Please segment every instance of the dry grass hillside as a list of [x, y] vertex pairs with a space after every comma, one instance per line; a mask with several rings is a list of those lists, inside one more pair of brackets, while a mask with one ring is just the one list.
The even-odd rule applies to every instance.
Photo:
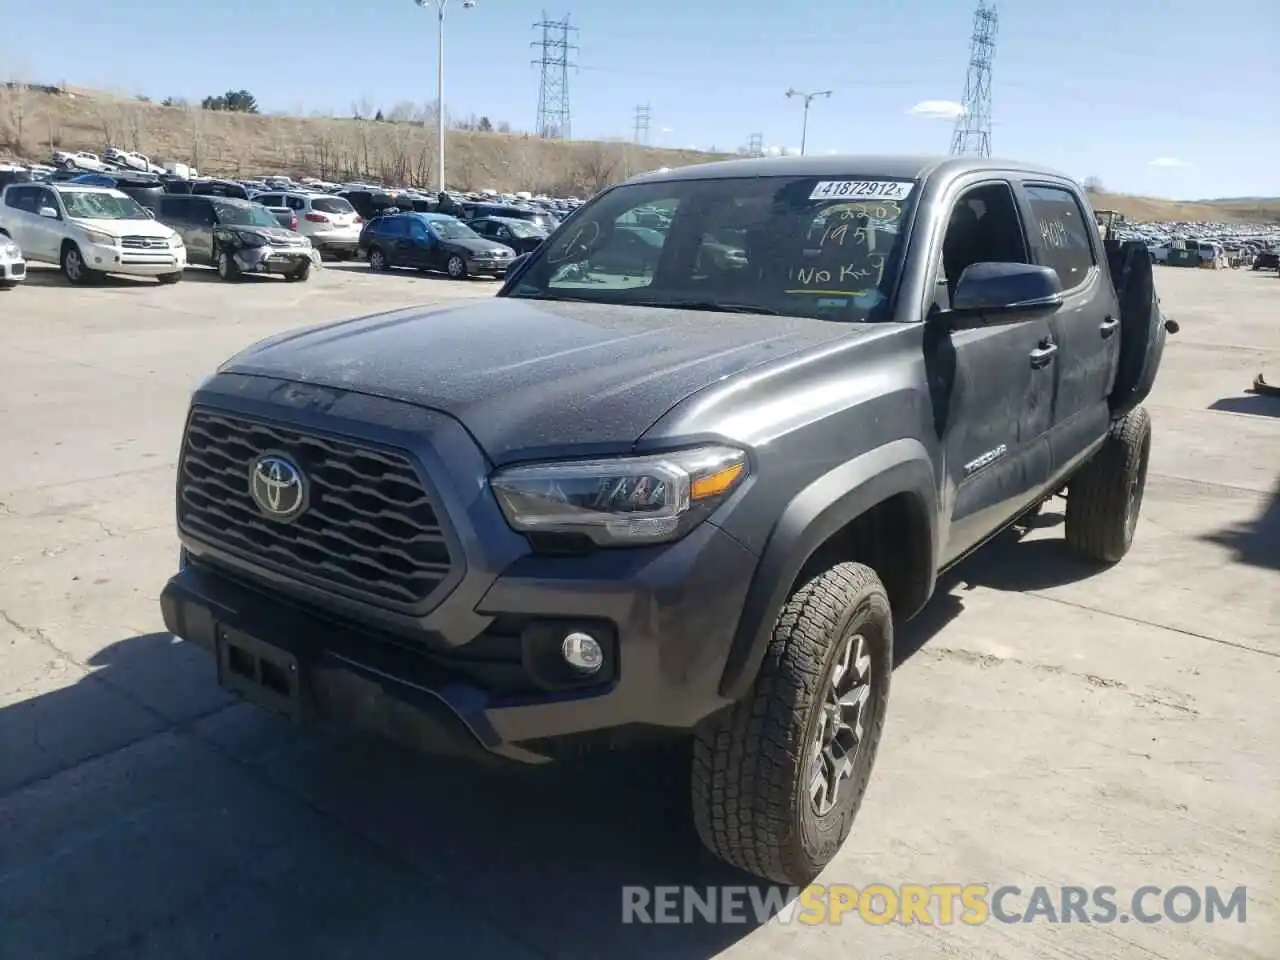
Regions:
[[1143, 197], [1102, 193], [1091, 193], [1091, 201], [1095, 209], [1116, 210], [1132, 220], [1144, 222], [1166, 221], [1197, 222], [1235, 222], [1260, 224], [1269, 223], [1280, 224], [1280, 202], [1240, 203], [1193, 203]]
[[[157, 162], [184, 161], [211, 175], [248, 176], [283, 173], [341, 180], [371, 179], [393, 184], [433, 185], [436, 181], [436, 125], [433, 110], [402, 104], [388, 110], [385, 121], [260, 115], [207, 111], [196, 105], [168, 106], [71, 87], [52, 93], [48, 89], [0, 87], [0, 153], [44, 159], [54, 150], [100, 150], [109, 145], [142, 152]], [[446, 134], [448, 184], [453, 188], [545, 191], [554, 195], [587, 195], [626, 176], [664, 166], [679, 166], [722, 158], [708, 153], [648, 148], [622, 143], [544, 141], [526, 134], [450, 129]]]
[[[40, 159], [57, 149], [101, 151], [107, 144], [143, 152], [159, 162], [183, 161], [213, 175], [250, 176], [276, 172], [341, 180], [370, 179], [397, 184], [433, 185], [436, 180], [435, 116], [431, 108], [402, 103], [389, 109], [383, 122], [345, 118], [273, 116], [207, 111], [195, 106], [166, 106], [91, 90], [0, 86], [0, 152]], [[646, 170], [721, 159], [723, 155], [647, 148], [619, 143], [545, 141], [523, 134], [451, 129], [447, 134], [449, 185], [461, 189], [535, 190], [558, 195], [587, 195], [626, 176]], [[1201, 204], [1099, 193], [1092, 196], [1096, 208], [1117, 210], [1134, 220], [1280, 222], [1280, 203], [1240, 204]]]

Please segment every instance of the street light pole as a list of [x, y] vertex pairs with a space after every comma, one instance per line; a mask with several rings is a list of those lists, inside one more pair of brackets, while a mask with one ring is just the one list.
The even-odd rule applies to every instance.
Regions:
[[[449, 0], [435, 0], [438, 21], [437, 54], [437, 96], [436, 100], [438, 151], [438, 171], [439, 191], [444, 192], [446, 188], [445, 159], [446, 149], [445, 144], [446, 128], [444, 110], [444, 38], [445, 16]], [[462, 0], [463, 9], [475, 8], [477, 0]], [[416, 4], [425, 10], [433, 0], [415, 0]]]
[[803, 111], [802, 136], [800, 150], [802, 157], [805, 153], [807, 137], [807, 126], [810, 106], [812, 101], [818, 98], [829, 97], [833, 94], [832, 90], [819, 91], [806, 93], [792, 88], [786, 92], [787, 99], [798, 97], [803, 98]]

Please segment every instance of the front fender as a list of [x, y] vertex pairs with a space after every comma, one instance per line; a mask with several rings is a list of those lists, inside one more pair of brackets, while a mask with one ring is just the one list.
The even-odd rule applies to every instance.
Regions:
[[938, 548], [936, 478], [926, 446], [916, 439], [899, 439], [861, 455], [829, 471], [799, 492], [787, 505], [769, 537], [749, 589], [720, 684], [720, 694], [737, 701], [749, 691], [764, 658], [776, 619], [803, 567], [818, 548], [857, 517], [894, 496], [908, 493], [915, 501], [928, 538], [927, 583], [922, 586], [922, 597], [927, 598], [933, 589]]

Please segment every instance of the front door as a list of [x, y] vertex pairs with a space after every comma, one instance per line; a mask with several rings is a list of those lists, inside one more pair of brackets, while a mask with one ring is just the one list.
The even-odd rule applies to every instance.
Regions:
[[36, 247], [37, 239], [35, 228], [38, 222], [37, 209], [38, 200], [42, 191], [41, 187], [29, 185], [14, 185], [9, 188], [4, 197], [6, 207], [3, 218], [10, 238], [18, 244], [25, 258], [33, 260], [38, 259]]
[[1050, 319], [1042, 315], [1005, 315], [986, 327], [947, 332], [944, 313], [963, 269], [978, 262], [1031, 262], [1025, 229], [1009, 183], [981, 183], [964, 191], [954, 203], [938, 267], [937, 300], [926, 327], [925, 352], [945, 461], [944, 507], [949, 507], [950, 529], [942, 556], [945, 564], [961, 557], [1031, 504], [1048, 481], [1050, 465], [1048, 436], [1052, 422], [1056, 350]]
[[1036, 263], [1055, 269], [1063, 288], [1064, 304], [1050, 321], [1058, 347], [1054, 409], [1050, 438], [1054, 475], [1068, 473], [1090, 450], [1092, 442], [1106, 433], [1110, 417], [1109, 398], [1118, 368], [1120, 339], [1119, 307], [1097, 230], [1075, 193], [1065, 184], [1023, 182], [1020, 189]]

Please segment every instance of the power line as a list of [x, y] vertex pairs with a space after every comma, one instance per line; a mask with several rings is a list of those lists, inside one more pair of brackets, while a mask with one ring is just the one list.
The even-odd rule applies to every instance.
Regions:
[[638, 144], [648, 144], [650, 125], [650, 108], [648, 104], [635, 106], [633, 119], [634, 125], [634, 142]]
[[749, 138], [747, 150], [748, 156], [753, 157], [762, 157], [764, 153], [763, 143], [764, 137], [762, 133], [752, 133]]
[[964, 110], [957, 118], [950, 151], [953, 155], [991, 156], [992, 99], [992, 68], [998, 24], [998, 16], [994, 3], [988, 4], [987, 0], [978, 0], [971, 38], [971, 49], [962, 104]]
[[568, 14], [561, 20], [549, 20], [544, 10], [542, 21], [533, 25], [535, 29], [541, 29], [541, 39], [531, 43], [542, 55], [531, 62], [541, 68], [541, 73], [536, 130], [539, 137], [546, 139], [571, 139], [571, 108], [569, 88], [569, 69], [577, 67], [570, 59], [570, 51], [576, 51], [578, 47], [570, 43], [570, 34], [578, 29], [570, 25]]

